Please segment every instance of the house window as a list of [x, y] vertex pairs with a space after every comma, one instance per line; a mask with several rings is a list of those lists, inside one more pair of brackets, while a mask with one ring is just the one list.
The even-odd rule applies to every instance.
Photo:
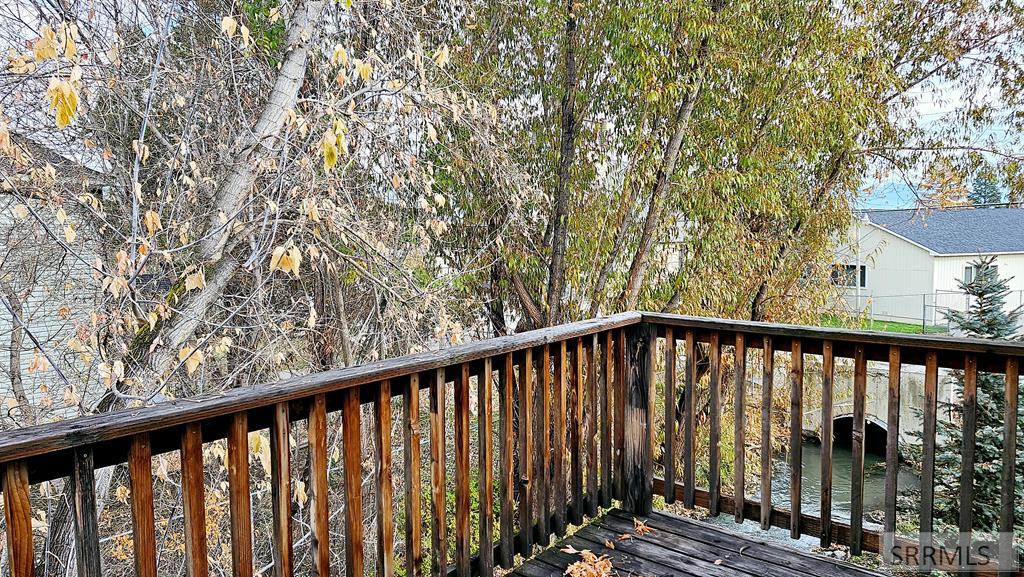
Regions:
[[833, 283], [838, 286], [866, 288], [866, 265], [836, 264], [833, 269], [831, 276]]
[[[978, 267], [974, 265], [967, 265], [964, 269], [964, 273], [963, 280], [966, 285], [974, 281], [978, 275]], [[997, 277], [998, 275], [998, 265], [988, 265], [992, 270], [993, 275]]]

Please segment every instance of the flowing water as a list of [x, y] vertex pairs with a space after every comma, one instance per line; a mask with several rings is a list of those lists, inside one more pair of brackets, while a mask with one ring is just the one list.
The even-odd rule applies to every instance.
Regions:
[[[864, 523], [867, 528], [873, 523], [881, 524], [884, 513], [885, 462], [884, 455], [865, 453], [864, 493]], [[848, 520], [850, 516], [851, 500], [852, 452], [848, 446], [833, 446], [832, 469], [832, 517], [836, 520]], [[819, 516], [821, 507], [821, 445], [811, 440], [803, 443], [801, 487], [802, 513]], [[778, 455], [773, 464], [772, 487], [772, 504], [780, 508], [789, 509], [790, 469], [787, 461], [788, 455]], [[767, 538], [789, 541], [803, 547], [811, 548], [818, 545], [818, 537], [805, 537], [795, 542], [789, 540], [788, 530], [774, 529], [764, 534]], [[905, 465], [901, 465], [898, 475], [898, 486], [900, 490], [919, 487], [919, 477]], [[760, 532], [759, 523], [749, 521], [739, 526], [735, 525], [731, 517], [721, 516], [711, 522], [731, 526], [746, 532]], [[756, 491], [747, 497], [757, 497], [760, 493]]]

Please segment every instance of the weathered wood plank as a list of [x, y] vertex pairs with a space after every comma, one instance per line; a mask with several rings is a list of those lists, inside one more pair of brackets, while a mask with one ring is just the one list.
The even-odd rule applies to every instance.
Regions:
[[937, 386], [938, 376], [937, 355], [936, 351], [928, 351], [926, 355], [924, 387], [922, 469], [920, 489], [921, 493], [920, 528], [921, 532], [919, 543], [922, 549], [932, 546], [934, 491], [935, 456], [937, 405]]
[[188, 577], [208, 577], [208, 572], [205, 493], [201, 427], [197, 422], [186, 426], [182, 434], [180, 454], [181, 466], [184, 522], [186, 568]]
[[405, 521], [406, 577], [422, 577], [423, 571], [422, 526], [421, 438], [420, 433], [420, 386], [419, 373], [409, 376], [408, 383], [403, 393], [404, 426], [403, 427], [405, 495], [406, 517]]
[[651, 325], [645, 324], [632, 328], [627, 332], [626, 347], [628, 364], [625, 396], [624, 492], [624, 508], [639, 515], [648, 514], [652, 510], [653, 480], [653, 409], [652, 405], [654, 373], [655, 333]]
[[866, 424], [866, 395], [867, 371], [865, 349], [864, 345], [856, 345], [854, 357], [853, 418], [852, 441], [851, 505], [851, 530], [852, 534], [851, 553], [858, 556], [862, 553], [861, 532], [863, 525], [864, 501], [864, 439]]
[[96, 504], [94, 462], [92, 449], [81, 448], [74, 451], [74, 462], [73, 473], [71, 477], [72, 501], [76, 532], [75, 536], [77, 568], [79, 577], [102, 577], [99, 543], [99, 531]]
[[574, 524], [580, 524], [583, 517], [583, 495], [584, 491], [583, 482], [584, 464], [583, 441], [585, 421], [584, 416], [584, 362], [583, 341], [580, 337], [574, 341], [574, 349], [571, 355], [572, 360], [570, 373], [571, 399], [569, 410], [572, 417], [572, 421], [568, 428], [570, 434], [569, 445], [570, 495], [571, 503], [569, 521]]
[[[321, 394], [314, 397], [308, 417], [307, 430], [309, 458], [310, 508], [309, 506], [311, 546], [314, 570], [317, 577], [330, 577], [330, 519], [328, 485], [328, 470], [329, 466], [328, 455], [326, 406], [326, 396]], [[245, 505], [248, 505], [248, 477], [246, 483]], [[248, 456], [244, 463], [238, 463], [248, 469]]]
[[586, 442], [587, 460], [586, 479], [587, 515], [592, 516], [597, 515], [598, 505], [598, 451], [597, 447], [598, 415], [598, 389], [597, 366], [597, 354], [599, 343], [598, 334], [591, 337], [588, 345], [585, 349], [586, 379], [586, 413], [587, 425]]
[[438, 369], [430, 383], [429, 400], [431, 443], [431, 516], [432, 520], [431, 543], [431, 574], [435, 577], [447, 575], [446, 496], [445, 448], [445, 369]]
[[566, 401], [567, 374], [570, 362], [567, 349], [567, 344], [564, 340], [559, 343], [554, 378], [554, 385], [552, 394], [554, 418], [552, 471], [553, 475], [544, 480], [553, 483], [553, 492], [550, 488], [546, 493], [553, 498], [553, 503], [548, 503], [547, 514], [550, 515], [552, 506], [554, 510], [554, 532], [558, 535], [564, 534], [566, 527], [566, 507], [568, 502], [566, 498], [566, 483], [565, 464], [567, 420]]
[[722, 381], [720, 336], [718, 332], [714, 332], [710, 335], [709, 350], [709, 384], [710, 388], [709, 443], [709, 490], [710, 494], [709, 511], [712, 516], [718, 516], [720, 512], [721, 474], [720, 451], [721, 425], [721, 401]]
[[454, 394], [455, 463], [455, 476], [456, 488], [455, 497], [456, 505], [455, 528], [455, 566], [458, 577], [470, 577], [470, 496], [469, 481], [470, 473], [469, 404], [470, 368], [467, 363], [460, 366], [460, 375], [455, 383]]
[[628, 385], [627, 380], [628, 365], [627, 358], [629, 353], [627, 349], [626, 329], [620, 329], [616, 335], [614, 356], [615, 370], [615, 388], [613, 413], [614, 457], [614, 488], [613, 497], [621, 500], [625, 499], [624, 458], [625, 428], [625, 410]]
[[[1004, 425], [1001, 482], [1001, 500], [999, 520], [999, 530], [1002, 536], [1000, 540], [1000, 565], [1007, 567], [1011, 559], [1010, 555], [1016, 555], [1010, 536], [1014, 529], [1016, 476], [1015, 478], [1018, 413], [1019, 369], [1018, 358], [1012, 356], [1006, 360], [1005, 377], [1006, 383], [1004, 401]], [[1012, 575], [1012, 571], [1004, 571], [1002, 575]]]
[[513, 404], [514, 370], [512, 353], [504, 356], [499, 368], [500, 395], [499, 410], [500, 427], [499, 440], [500, 445], [499, 460], [500, 465], [499, 478], [500, 528], [500, 548], [498, 559], [501, 567], [508, 568], [512, 566], [514, 554], [514, 492], [515, 487], [514, 466], [514, 442]]
[[540, 436], [537, 440], [539, 446], [530, 453], [531, 457], [540, 459], [539, 475], [536, 486], [535, 496], [538, 516], [537, 520], [540, 546], [547, 546], [550, 536], [549, 520], [551, 516], [552, 464], [552, 438], [551, 425], [552, 401], [551, 394], [553, 379], [557, 381], [560, 370], [563, 366], [559, 356], [555, 361], [554, 374], [552, 370], [552, 364], [551, 345], [546, 345], [542, 352], [542, 375], [537, 379], [540, 387]]
[[11, 577], [34, 577], [34, 558], [32, 521], [32, 512], [30, 499], [29, 480], [27, 465], [22, 460], [5, 464], [2, 487], [4, 503], [5, 528], [7, 537], [8, 565]]
[[889, 352], [887, 415], [886, 474], [885, 482], [884, 516], [883, 556], [886, 561], [891, 561], [891, 554], [896, 526], [896, 515], [898, 484], [900, 409], [901, 355], [900, 346], [890, 346]]
[[520, 485], [518, 505], [519, 534], [519, 551], [525, 558], [532, 555], [533, 502], [532, 464], [530, 456], [533, 452], [533, 362], [532, 349], [527, 349], [524, 354], [524, 359], [519, 368], [519, 403], [519, 435], [520, 439], [519, 480]]
[[[664, 388], [664, 449], [663, 456], [664, 476], [669, 487], [664, 496], [667, 504], [675, 503], [674, 495], [675, 475], [676, 449], [675, 445], [676, 429], [676, 347], [674, 335], [671, 327], [666, 327], [665, 331], [664, 348], [665, 377]], [[683, 394], [685, 404], [687, 392], [684, 388]], [[684, 460], [686, 452], [684, 448]]]
[[833, 345], [831, 341], [823, 341], [822, 346], [822, 430], [820, 502], [821, 506], [820, 516], [821, 520], [820, 542], [823, 547], [831, 546], [832, 540], [832, 470], [833, 424], [834, 359]]
[[362, 577], [364, 573], [364, 565], [362, 503], [362, 472], [360, 406], [359, 389], [349, 389], [344, 392], [342, 398], [342, 432], [343, 442], [342, 447], [345, 488], [345, 538], [346, 572], [349, 577]]
[[271, 504], [273, 516], [273, 556], [275, 577], [291, 577], [293, 569], [293, 557], [291, 523], [291, 512], [290, 427], [289, 408], [287, 403], [278, 403], [274, 408], [270, 431], [271, 473]]
[[792, 513], [790, 531], [791, 538], [798, 539], [801, 533], [800, 520], [802, 501], [802, 421], [803, 411], [802, 407], [803, 391], [803, 365], [802, 342], [798, 339], [793, 339], [791, 346], [791, 370], [790, 437], [790, 507]]
[[601, 506], [606, 507], [610, 506], [613, 492], [612, 480], [613, 458], [614, 449], [612, 443], [612, 411], [614, 392], [614, 344], [612, 331], [606, 331], [603, 336], [603, 344], [601, 356], [601, 379], [600, 386], [601, 390], [600, 429], [601, 460], [600, 469], [601, 478], [600, 499]]
[[745, 478], [745, 458], [746, 444], [745, 440], [746, 422], [744, 397], [745, 399], [745, 384], [746, 356], [745, 337], [743, 333], [735, 333], [735, 349], [734, 418], [734, 500], [735, 504], [734, 513], [736, 522], [740, 523], [744, 520]]
[[251, 508], [248, 430], [248, 418], [246, 412], [240, 412], [233, 415], [228, 436], [228, 481], [230, 520], [232, 547], [232, 577], [253, 577], [254, 571], [252, 532], [253, 528]]
[[492, 399], [493, 379], [492, 359], [487, 358], [478, 379], [478, 397], [479, 481], [480, 492], [479, 497], [479, 527], [480, 531], [478, 572], [485, 576], [491, 575], [494, 568], [493, 549], [493, 494], [492, 489], [494, 485], [493, 470], [493, 426], [492, 419], [493, 403]]
[[[975, 355], [968, 353], [965, 357], [965, 367], [963, 375], [963, 422], [959, 506], [959, 535], [961, 551], [970, 551], [973, 522], [973, 498], [975, 463], [975, 452], [977, 417], [977, 363]], [[960, 567], [966, 571], [968, 560], [965, 556]]]
[[391, 398], [391, 382], [383, 379], [377, 387], [377, 393], [374, 403], [375, 422], [376, 475], [377, 553], [376, 557], [377, 573], [378, 577], [394, 577], [394, 522], [393, 507], [394, 493], [392, 477], [392, 446], [391, 429], [392, 421]]
[[774, 353], [771, 336], [765, 335], [763, 339], [763, 363], [761, 409], [761, 450], [760, 454], [761, 512], [760, 518], [762, 530], [767, 530], [770, 526], [770, 522], [772, 506], [771, 493], [773, 445], [771, 436], [772, 416], [772, 405], [774, 370]]
[[687, 330], [685, 334], [685, 377], [683, 431], [683, 449], [684, 483], [685, 489], [683, 502], [685, 507], [692, 509], [694, 505], [695, 475], [695, 445], [696, 441], [695, 418], [697, 377], [696, 350], [695, 333], [691, 330]]
[[128, 466], [132, 516], [134, 563], [136, 577], [156, 577], [157, 573], [156, 566], [157, 556], [155, 530], [154, 500], [153, 489], [152, 450], [149, 434], [141, 434], [133, 437], [129, 453]]

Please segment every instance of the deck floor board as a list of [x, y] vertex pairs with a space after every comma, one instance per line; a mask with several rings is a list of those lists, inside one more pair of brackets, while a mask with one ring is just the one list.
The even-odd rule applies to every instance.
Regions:
[[653, 531], [639, 536], [634, 530], [634, 516], [620, 509], [614, 509], [580, 529], [572, 535], [523, 564], [514, 573], [519, 577], [561, 577], [569, 565], [580, 559], [578, 554], [565, 551], [570, 547], [579, 551], [586, 550], [609, 557], [619, 577], [722, 577], [729, 576], [752, 577], [874, 577], [880, 574], [840, 561], [826, 558], [710, 524], [658, 511], [642, 519]]

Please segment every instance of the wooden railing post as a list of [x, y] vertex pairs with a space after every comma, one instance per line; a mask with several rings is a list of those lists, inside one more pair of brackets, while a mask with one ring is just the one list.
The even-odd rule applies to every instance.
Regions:
[[625, 343], [626, 374], [624, 396], [625, 405], [624, 418], [624, 448], [622, 477], [624, 482], [624, 508], [636, 514], [644, 515], [652, 512], [653, 479], [653, 467], [652, 452], [654, 439], [652, 403], [653, 399], [655, 338], [652, 324], [642, 323], [627, 329]]

